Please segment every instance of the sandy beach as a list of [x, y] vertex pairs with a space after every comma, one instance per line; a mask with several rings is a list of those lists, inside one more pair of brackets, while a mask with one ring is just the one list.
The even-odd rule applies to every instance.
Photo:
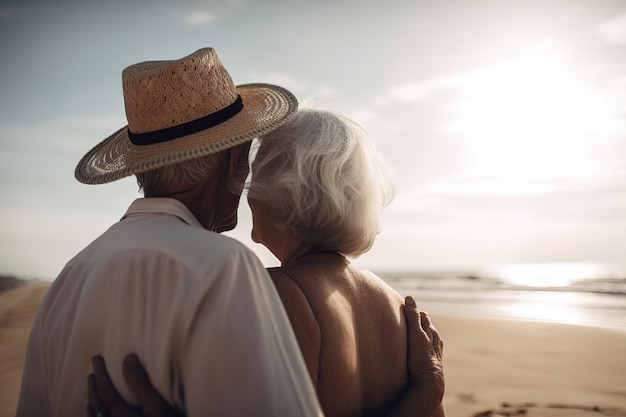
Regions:
[[[445, 342], [445, 363], [447, 390], [444, 401], [449, 417], [501, 416], [524, 415], [534, 417], [626, 416], [626, 332], [620, 330], [526, 321], [468, 317], [440, 314], [431, 314]], [[28, 334], [36, 309], [49, 283], [29, 283], [29, 284], [0, 293], [0, 417], [12, 417], [15, 413]]]

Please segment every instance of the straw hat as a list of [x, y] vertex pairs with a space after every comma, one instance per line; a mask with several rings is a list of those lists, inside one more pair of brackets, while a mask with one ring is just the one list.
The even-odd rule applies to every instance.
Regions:
[[88, 184], [106, 183], [131, 175], [218, 152], [253, 139], [280, 126], [297, 110], [297, 101], [293, 94], [281, 87], [267, 84], [251, 84], [235, 86], [213, 48], [205, 48], [179, 60], [142, 62], [126, 68], [122, 73], [123, 90], [126, 114], [128, 124], [91, 149], [79, 162], [74, 174], [78, 181]]

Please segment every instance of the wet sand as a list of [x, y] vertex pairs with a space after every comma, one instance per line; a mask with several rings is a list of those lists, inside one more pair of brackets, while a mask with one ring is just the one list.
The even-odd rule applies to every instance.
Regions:
[[[503, 416], [558, 417], [611, 416], [626, 417], [626, 332], [619, 330], [537, 322], [468, 317], [440, 314], [430, 314], [445, 341], [444, 359], [447, 383], [445, 403], [448, 417]], [[14, 417], [28, 334], [38, 305], [49, 283], [31, 283], [0, 293], [0, 417]]]

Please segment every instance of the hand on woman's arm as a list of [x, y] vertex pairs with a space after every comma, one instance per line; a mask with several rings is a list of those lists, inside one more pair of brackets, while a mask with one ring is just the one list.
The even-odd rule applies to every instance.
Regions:
[[[412, 297], [406, 297], [404, 307], [408, 329], [408, 364], [410, 379], [410, 385], [404, 395], [384, 417], [445, 417], [442, 401], [445, 385], [442, 361], [443, 342], [427, 314], [419, 311]], [[135, 354], [126, 355], [123, 364], [123, 376], [131, 391], [135, 394], [141, 406], [136, 408], [125, 402], [114, 386], [108, 374], [104, 360], [100, 357], [95, 357], [93, 361], [94, 373], [88, 378], [89, 402], [87, 409], [87, 417], [180, 417], [185, 416], [170, 406], [153, 387], [147, 374]]]
[[426, 312], [419, 312], [413, 298], [409, 296], [405, 298], [404, 308], [408, 329], [408, 364], [410, 379], [410, 385], [404, 395], [384, 417], [446, 417], [442, 402], [445, 386], [442, 360], [443, 342]]

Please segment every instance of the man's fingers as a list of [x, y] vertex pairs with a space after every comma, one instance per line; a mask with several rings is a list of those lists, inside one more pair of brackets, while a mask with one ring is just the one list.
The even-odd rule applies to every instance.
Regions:
[[405, 299], [405, 304], [407, 307], [408, 308], [415, 309], [416, 311], [416, 303], [413, 297], [411, 296], [406, 296]]
[[[427, 349], [431, 349], [432, 342], [432, 338], [430, 330], [430, 320], [428, 316], [418, 310], [415, 301], [410, 295], [405, 298], [405, 304], [404, 308], [408, 331], [409, 353], [409, 360], [416, 359], [420, 357], [420, 352], [424, 352]], [[427, 319], [427, 323], [423, 322]]]
[[430, 328], [433, 327], [432, 324], [431, 320], [427, 312], [421, 311], [419, 312], [421, 319], [422, 327], [425, 331]]
[[424, 311], [420, 311], [419, 313], [421, 317], [421, 324], [423, 329], [428, 335], [430, 339], [440, 338], [437, 330], [433, 323], [428, 313]]
[[422, 320], [422, 326], [431, 341], [435, 354], [438, 360], [442, 360], [443, 356], [443, 342], [437, 330], [433, 324], [429, 316], [426, 312], [420, 312]]
[[415, 300], [410, 296], [405, 296], [405, 304], [404, 308], [405, 316], [409, 330], [409, 334], [413, 334], [415, 333], [420, 334], [423, 326], [422, 322], [422, 318], [420, 313], [417, 308]]

